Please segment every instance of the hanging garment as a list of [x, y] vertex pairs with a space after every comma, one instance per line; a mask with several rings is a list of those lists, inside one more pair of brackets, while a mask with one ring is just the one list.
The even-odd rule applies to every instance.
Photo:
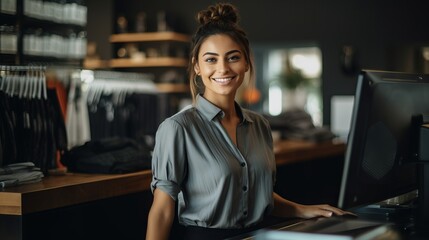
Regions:
[[15, 135], [12, 117], [11, 112], [9, 108], [8, 98], [4, 92], [0, 91], [0, 109], [3, 109], [0, 112], [0, 137], [2, 144], [2, 151], [0, 155], [0, 166], [2, 166], [15, 162], [17, 158], [17, 153]]
[[68, 149], [71, 149], [72, 147], [79, 146], [83, 144], [91, 139], [88, 113], [87, 100], [87, 91], [81, 88], [80, 79], [72, 79], [70, 83], [70, 87], [68, 97], [67, 109], [66, 118], [66, 122]]
[[59, 101], [57, 101], [58, 97], [57, 96], [57, 91], [53, 89], [48, 89], [49, 108], [49, 115], [48, 119], [53, 120], [50, 122], [51, 130], [50, 132], [52, 133], [51, 138], [53, 141], [50, 146], [57, 146], [52, 149], [55, 156], [53, 157], [54, 161], [50, 164], [58, 168], [62, 168], [64, 167], [60, 161], [62, 155], [68, 148], [67, 136], [67, 132], [64, 120], [64, 118]]

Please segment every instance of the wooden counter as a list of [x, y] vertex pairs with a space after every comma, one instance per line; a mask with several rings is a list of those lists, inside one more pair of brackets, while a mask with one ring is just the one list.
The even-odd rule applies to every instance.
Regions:
[[102, 174], [91, 174], [69, 173], [63, 176], [52, 176], [44, 177], [42, 181], [38, 183], [30, 184], [7, 188], [0, 193], [0, 214], [9, 215], [20, 215], [82, 203], [148, 190], [150, 185], [151, 177], [151, 172], [149, 170], [127, 174], [114, 174], [110, 175]]
[[341, 180], [346, 144], [338, 141], [315, 142], [297, 141], [282, 141], [274, 145], [277, 167], [276, 184], [274, 189], [276, 193], [290, 200], [306, 204], [318, 204], [325, 203], [333, 205], [337, 204]]
[[[151, 173], [149, 169], [145, 171], [127, 174], [117, 174], [113, 175], [101, 174], [91, 174], [69, 173], [64, 176], [49, 176], [44, 178], [41, 182], [37, 183], [7, 188], [0, 193], [0, 214], [9, 215], [20, 215], [68, 206], [113, 197], [149, 190], [151, 178]], [[274, 149], [277, 165], [284, 165], [299, 162], [344, 154], [345, 148], [345, 144], [340, 142], [333, 142], [329, 141], [321, 143], [308, 142], [304, 141], [282, 141], [275, 143]]]
[[312, 160], [321, 159], [329, 157], [334, 157], [343, 156], [345, 152], [346, 148], [346, 144], [344, 142], [335, 140], [333, 141], [316, 142], [293, 140], [286, 140], [274, 143], [274, 151], [277, 165], [283, 165], [295, 163], [305, 161]]

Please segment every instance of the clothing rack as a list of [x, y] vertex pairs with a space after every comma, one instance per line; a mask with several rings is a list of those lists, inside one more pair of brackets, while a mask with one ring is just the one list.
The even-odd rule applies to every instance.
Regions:
[[102, 95], [112, 95], [112, 97], [118, 100], [123, 99], [128, 95], [136, 93], [145, 93], [152, 94], [157, 93], [157, 89], [154, 83], [153, 79], [153, 75], [149, 74], [139, 73], [129, 73], [110, 71], [94, 71], [92, 79], [88, 84], [88, 105], [99, 101]]
[[45, 74], [47, 67], [42, 65], [12, 66], [0, 65], [0, 150], [0, 167], [5, 165], [26, 162], [32, 162], [45, 173], [50, 169], [57, 168], [57, 161], [59, 157], [59, 153], [66, 149], [67, 144], [67, 140], [63, 116], [62, 116], [55, 89], [48, 89], [46, 76]]
[[39, 98], [47, 99], [46, 82], [46, 78], [45, 74], [46, 68], [45, 66], [6, 66], [2, 65], [4, 66], [0, 66], [1, 72], [0, 70], [1, 81], [0, 86], [0, 90], [4, 91], [8, 95], [13, 96], [18, 95], [21, 99], [22, 97], [33, 98]]
[[94, 70], [82, 70], [74, 73], [72, 77], [68, 94], [66, 126], [68, 134], [68, 149], [79, 146], [91, 140], [115, 136], [135, 138], [148, 133], [147, 128], [154, 128], [153, 119], [159, 115], [155, 109], [149, 109], [149, 107], [155, 107], [158, 91], [154, 82], [153, 74], [111, 71]]
[[44, 71], [46, 70], [46, 66], [36, 65], [21, 66], [19, 65], [0, 65], [0, 71]]
[[[132, 81], [153, 81], [154, 77], [153, 74], [143, 73], [126, 72], [110, 71], [96, 70], [98, 71], [92, 71], [94, 75], [94, 79], [114, 80], [123, 79], [121, 80]], [[90, 72], [90, 70], [83, 70], [89, 72]]]
[[[88, 83], [90, 88], [99, 91], [108, 92], [106, 93], [123, 91], [130, 93], [139, 92], [154, 93], [158, 91], [154, 82], [154, 77], [152, 74], [138, 73], [133, 73], [110, 71], [93, 71], [83, 70], [81, 75], [87, 76], [81, 79]], [[87, 80], [90, 79], [90, 81]]]

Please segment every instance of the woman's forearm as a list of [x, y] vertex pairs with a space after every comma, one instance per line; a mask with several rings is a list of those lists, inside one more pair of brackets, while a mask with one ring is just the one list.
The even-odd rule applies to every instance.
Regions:
[[148, 217], [148, 222], [146, 236], [146, 240], [168, 240], [169, 236], [173, 222], [175, 213], [175, 203], [173, 199], [167, 194], [159, 190], [155, 190], [154, 194], [154, 198], [151, 209], [150, 209]]
[[167, 240], [169, 237], [170, 232], [172, 224], [174, 217], [172, 218], [164, 216], [163, 215], [151, 210], [149, 213], [148, 223], [146, 236], [146, 240], [163, 240], [163, 239]]
[[274, 204], [274, 208], [272, 212], [273, 217], [274, 216], [281, 217], [296, 217], [297, 215], [297, 209], [300, 205], [296, 203], [288, 200], [282, 197], [276, 193], [273, 193]]

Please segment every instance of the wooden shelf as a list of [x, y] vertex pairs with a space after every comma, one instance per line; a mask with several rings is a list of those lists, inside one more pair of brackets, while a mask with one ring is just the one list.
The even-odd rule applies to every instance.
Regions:
[[186, 67], [188, 63], [188, 59], [183, 58], [163, 57], [160, 57], [156, 58], [134, 59], [111, 59], [108, 65], [112, 68], [126, 68], [147, 67]]
[[[157, 67], [179, 67], [183, 68], [188, 66], [188, 59], [184, 58], [172, 57], [154, 57], [152, 58], [135, 59], [127, 58], [121, 58], [111, 59], [108, 64], [108, 67], [113, 68], [134, 68]], [[142, 42], [152, 42], [173, 41], [178, 42], [189, 43], [191, 39], [189, 35], [173, 32], [165, 31], [167, 32], [157, 32], [135, 33], [128, 33], [114, 34], [110, 36], [110, 43], [119, 43]]]
[[175, 83], [160, 83], [156, 84], [156, 88], [157, 87], [159, 92], [166, 93], [185, 93], [190, 92], [190, 90], [189, 85], [185, 84]]
[[83, 63], [83, 67], [86, 69], [91, 69], [89, 70], [98, 69], [102, 69], [109, 68], [108, 63], [108, 61], [97, 59], [85, 59]]
[[188, 35], [179, 33], [171, 32], [149, 32], [147, 33], [132, 33], [114, 34], [110, 36], [110, 42], [113, 43], [137, 42], [162, 41], [171, 41], [184, 42], [188, 42], [192, 39]]

